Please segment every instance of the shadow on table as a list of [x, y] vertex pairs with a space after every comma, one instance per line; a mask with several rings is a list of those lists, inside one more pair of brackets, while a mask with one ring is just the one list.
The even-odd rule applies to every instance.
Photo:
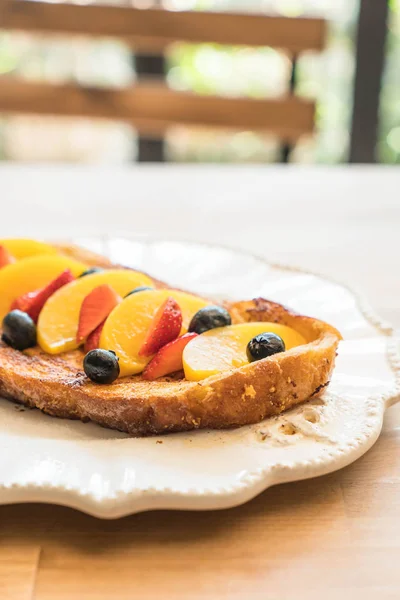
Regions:
[[143, 548], [167, 544], [169, 548], [204, 543], [210, 538], [217, 544], [219, 538], [225, 543], [253, 535], [262, 541], [268, 530], [270, 539], [277, 535], [290, 536], [291, 522], [303, 519], [305, 535], [311, 528], [312, 520], [318, 515], [321, 519], [321, 512], [326, 511], [331, 515], [331, 508], [336, 504], [341, 492], [337, 473], [318, 479], [277, 486], [266, 491], [245, 505], [220, 511], [155, 511], [142, 513], [115, 520], [101, 520], [65, 507], [40, 504], [31, 504], [0, 507], [0, 530], [3, 543], [9, 539], [34, 540], [41, 544], [61, 542], [85, 553], [97, 554], [108, 553], [114, 549], [125, 550], [133, 546]]

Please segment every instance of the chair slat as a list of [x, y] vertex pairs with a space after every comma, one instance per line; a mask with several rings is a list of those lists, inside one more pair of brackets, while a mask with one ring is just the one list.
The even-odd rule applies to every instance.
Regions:
[[8, 113], [28, 113], [114, 119], [131, 122], [144, 132], [162, 133], [171, 125], [202, 126], [231, 130], [251, 130], [261, 132], [270, 132], [285, 140], [295, 142], [301, 135], [313, 131], [314, 103], [303, 99], [292, 97], [277, 99], [256, 100], [240, 98], [225, 98], [210, 96], [200, 96], [194, 94], [174, 91], [161, 84], [155, 83], [141, 83], [127, 89], [106, 89], [79, 87], [72, 85], [55, 85], [43, 83], [34, 83], [3, 77], [0, 81], [0, 111]]
[[66, 34], [76, 34], [94, 36], [109, 36], [123, 39], [139, 49], [149, 51], [159, 51], [172, 42], [179, 41], [198, 43], [210, 42], [222, 44], [256, 46], [269, 46], [286, 49], [294, 54], [306, 50], [320, 50], [324, 47], [326, 29], [324, 20], [313, 18], [285, 18], [251, 14], [232, 14], [228, 13], [171, 11], [156, 9], [139, 10], [134, 8], [98, 5], [80, 5], [60, 3], [33, 2], [29, 0], [0, 0], [0, 28], [6, 29]]

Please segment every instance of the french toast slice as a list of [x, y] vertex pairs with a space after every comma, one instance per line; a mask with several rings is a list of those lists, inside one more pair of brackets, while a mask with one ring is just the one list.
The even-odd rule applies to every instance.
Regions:
[[[275, 415], [319, 394], [328, 385], [334, 365], [337, 347], [341, 337], [335, 328], [319, 320], [297, 314], [278, 304], [262, 298], [252, 300], [223, 303], [231, 315], [233, 324], [251, 321], [271, 321], [292, 327], [305, 337], [307, 344], [196, 382], [186, 381], [180, 373], [148, 382], [139, 375], [121, 378], [109, 385], [97, 385], [88, 379], [82, 369], [83, 351], [77, 350], [55, 356], [47, 354], [37, 347], [20, 352], [0, 342], [0, 396], [39, 409], [53, 416], [96, 422], [104, 426], [138, 436], [206, 428], [220, 429], [235, 427], [258, 422], [269, 416]], [[108, 260], [77, 247], [60, 245], [60, 251], [88, 264], [109, 267], [114, 266]], [[163, 282], [156, 282], [156, 286], [163, 287]]]

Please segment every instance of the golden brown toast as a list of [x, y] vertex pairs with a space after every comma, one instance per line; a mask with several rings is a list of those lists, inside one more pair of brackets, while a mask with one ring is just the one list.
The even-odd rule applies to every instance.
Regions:
[[[337, 330], [324, 322], [297, 314], [278, 304], [260, 298], [253, 300], [224, 304], [231, 314], [233, 323], [252, 321], [272, 321], [290, 326], [303, 335], [308, 343], [290, 350], [197, 382], [186, 381], [181, 374], [148, 382], [139, 375], [119, 379], [110, 385], [99, 385], [91, 382], [84, 374], [82, 368], [83, 352], [79, 350], [56, 356], [47, 355], [37, 347], [20, 352], [0, 342], [0, 396], [40, 409], [49, 414], [60, 417], [88, 420], [135, 435], [141, 435], [206, 428], [222, 429], [258, 422], [269, 416], [275, 415], [320, 393], [328, 384], [334, 365], [337, 347], [341, 337]], [[60, 246], [63, 252], [92, 265], [112, 266], [108, 260], [72, 246]]]

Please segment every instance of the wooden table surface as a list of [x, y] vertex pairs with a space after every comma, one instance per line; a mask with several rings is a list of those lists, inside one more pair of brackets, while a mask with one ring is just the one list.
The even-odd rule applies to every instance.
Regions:
[[[321, 478], [273, 487], [242, 507], [218, 512], [149, 512], [114, 521], [101, 521], [66, 508], [40, 505], [0, 506], [0, 600], [109, 599], [173, 599], [348, 600], [400, 599], [400, 405], [387, 411], [382, 435], [373, 448], [360, 460], [339, 472]], [[381, 315], [400, 327], [400, 171], [394, 168], [182, 167], [82, 168], [5, 166], [0, 167], [1, 236], [23, 235], [52, 237], [76, 235], [140, 233], [236, 245], [270, 258], [318, 270], [359, 287]]]

